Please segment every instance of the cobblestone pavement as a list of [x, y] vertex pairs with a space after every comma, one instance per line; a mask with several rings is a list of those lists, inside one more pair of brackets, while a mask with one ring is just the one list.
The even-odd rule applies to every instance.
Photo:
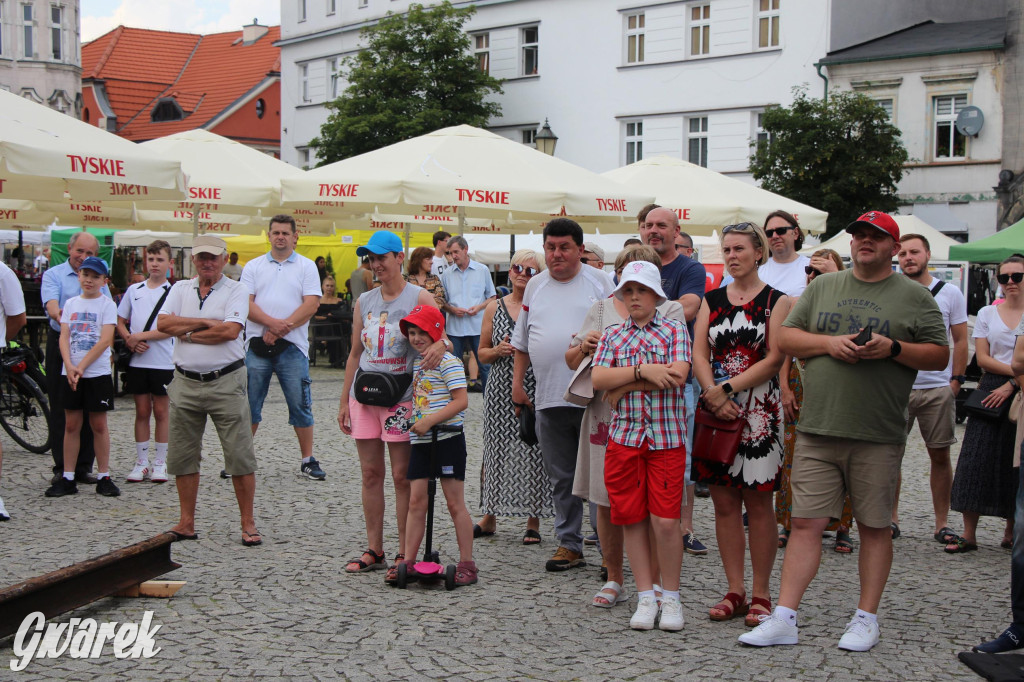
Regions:
[[[858, 549], [851, 557], [833, 553], [828, 538], [819, 575], [801, 608], [801, 644], [764, 650], [742, 647], [735, 638], [745, 630], [741, 620], [712, 624], [705, 611], [725, 592], [724, 575], [716, 551], [710, 500], [697, 500], [696, 533], [712, 550], [706, 557], [685, 557], [682, 587], [686, 625], [682, 633], [632, 632], [627, 626], [636, 598], [609, 611], [588, 606], [600, 584], [598, 552], [588, 547], [588, 567], [562, 574], [545, 573], [543, 565], [555, 548], [550, 519], [541, 524], [545, 542], [539, 547], [522, 546], [523, 520], [501, 518], [496, 536], [479, 540], [474, 548], [482, 576], [479, 585], [447, 592], [441, 587], [386, 588], [382, 572], [346, 576], [342, 566], [366, 546], [360, 503], [360, 475], [353, 441], [341, 434], [335, 420], [343, 373], [319, 367], [313, 370], [317, 455], [329, 477], [322, 483], [299, 477], [297, 447], [280, 390], [273, 385], [258, 438], [257, 520], [266, 542], [259, 548], [242, 547], [231, 482], [219, 479], [219, 447], [209, 428], [197, 520], [200, 541], [175, 543], [171, 554], [183, 567], [164, 577], [188, 582], [172, 600], [107, 598], [55, 620], [66, 623], [71, 617], [138, 623], [147, 609], [161, 628], [154, 638], [162, 651], [147, 660], [118, 660], [108, 647], [99, 660], [37, 659], [11, 679], [242, 679], [263, 678], [330, 679], [699, 679], [916, 680], [979, 679], [955, 658], [956, 653], [998, 632], [1009, 620], [1009, 551], [1001, 548], [1002, 520], [982, 519], [978, 552], [948, 556], [934, 540], [925, 449], [915, 433], [905, 461], [900, 539], [881, 614], [882, 642], [870, 653], [843, 653], [835, 645], [856, 605]], [[110, 418], [113, 472], [124, 493], [117, 499], [99, 497], [86, 487], [74, 498], [45, 499], [50, 456], [26, 453], [3, 435], [4, 475], [0, 491], [13, 518], [0, 526], [0, 585], [6, 585], [140, 541], [172, 526], [178, 515], [174, 485], [122, 483], [133, 462], [131, 401], [121, 398]], [[467, 429], [470, 458], [467, 498], [473, 511], [478, 505], [482, 396], [471, 393]], [[444, 560], [454, 561], [457, 552], [449, 521], [440, 503], [436, 536]], [[389, 495], [385, 552], [395, 551], [396, 529]], [[13, 640], [0, 643], [0, 669], [7, 671]], [[777, 596], [781, 551], [771, 585]], [[950, 526], [961, 527], [959, 515], [953, 513]]]

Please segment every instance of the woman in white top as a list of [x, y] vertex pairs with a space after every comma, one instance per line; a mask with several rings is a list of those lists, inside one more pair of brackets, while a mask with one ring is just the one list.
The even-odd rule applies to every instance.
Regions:
[[[1007, 519], [1001, 546], [1012, 547], [1012, 533], [1018, 477], [1013, 471], [1013, 449], [1015, 426], [1005, 417], [994, 419], [971, 415], [968, 420], [952, 488], [951, 508], [964, 514], [964, 531], [960, 539], [946, 546], [945, 551], [951, 553], [977, 550], [976, 530], [980, 516], [998, 516]], [[997, 407], [1011, 400], [1017, 389], [1010, 366], [1015, 339], [1014, 332], [1024, 314], [1024, 258], [1013, 256], [999, 264], [997, 278], [1005, 294], [1005, 301], [997, 305], [986, 306], [979, 311], [973, 333], [977, 362], [984, 372], [977, 389], [991, 392], [982, 403], [989, 407]]]

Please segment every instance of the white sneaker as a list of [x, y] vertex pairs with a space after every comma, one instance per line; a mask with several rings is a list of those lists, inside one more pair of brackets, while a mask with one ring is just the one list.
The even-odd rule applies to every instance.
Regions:
[[125, 480], [130, 483], [141, 482], [145, 480], [150, 474], [150, 470], [147, 466], [137, 462], [134, 467], [131, 473], [127, 476]]
[[880, 641], [880, 631], [877, 622], [870, 622], [865, 619], [854, 617], [847, 626], [844, 634], [839, 642], [838, 647], [845, 650], [862, 652], [867, 651], [874, 647]]
[[639, 599], [637, 608], [630, 621], [630, 628], [638, 630], [649, 630], [653, 629], [659, 610], [658, 605], [654, 598], [649, 596], [644, 596]]
[[4, 505], [2, 498], [0, 498], [0, 521], [7, 521], [10, 517]]
[[798, 628], [786, 619], [778, 617], [773, 614], [764, 618], [758, 626], [752, 630], [739, 636], [738, 641], [742, 643], [754, 646], [792, 645], [798, 644]]
[[678, 631], [682, 629], [684, 625], [684, 618], [680, 601], [674, 598], [667, 597], [662, 600], [659, 628], [665, 631]]
[[149, 477], [151, 482], [156, 483], [162, 483], [167, 482], [168, 478], [166, 467], [166, 463], [155, 463], [152, 472]]

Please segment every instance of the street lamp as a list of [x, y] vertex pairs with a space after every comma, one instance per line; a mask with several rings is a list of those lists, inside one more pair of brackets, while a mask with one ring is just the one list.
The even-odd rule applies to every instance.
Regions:
[[538, 132], [535, 137], [536, 148], [540, 151], [553, 157], [558, 138], [552, 131], [546, 117], [544, 125]]

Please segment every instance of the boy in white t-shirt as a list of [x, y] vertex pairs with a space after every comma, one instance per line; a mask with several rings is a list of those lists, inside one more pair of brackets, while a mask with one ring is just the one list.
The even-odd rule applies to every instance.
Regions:
[[117, 496], [121, 493], [109, 476], [110, 439], [107, 424], [106, 412], [112, 408], [114, 394], [111, 376], [110, 350], [116, 323], [115, 303], [101, 293], [109, 272], [106, 262], [96, 257], [88, 257], [83, 261], [78, 274], [82, 295], [67, 299], [61, 314], [60, 348], [63, 361], [62, 375], [68, 379], [62, 386], [66, 420], [64, 439], [64, 474], [44, 493], [48, 497], [57, 497], [78, 493], [74, 477], [80, 442], [80, 433], [84, 418], [83, 411], [89, 411], [89, 423], [94, 435], [94, 445], [98, 469], [96, 493], [107, 496]]
[[[118, 307], [117, 333], [123, 338], [132, 354], [126, 380], [126, 390], [134, 396], [136, 414], [134, 428], [137, 461], [132, 471], [126, 478], [126, 482], [133, 483], [148, 480], [155, 483], [167, 482], [166, 461], [169, 427], [169, 400], [166, 388], [173, 378], [174, 365], [172, 359], [175, 339], [156, 329], [156, 316], [171, 287], [167, 280], [167, 271], [171, 261], [171, 248], [167, 241], [157, 240], [146, 246], [146, 267], [149, 275], [147, 280], [129, 287], [125, 292]], [[150, 415], [155, 416], [155, 451], [152, 466], [149, 460]]]

